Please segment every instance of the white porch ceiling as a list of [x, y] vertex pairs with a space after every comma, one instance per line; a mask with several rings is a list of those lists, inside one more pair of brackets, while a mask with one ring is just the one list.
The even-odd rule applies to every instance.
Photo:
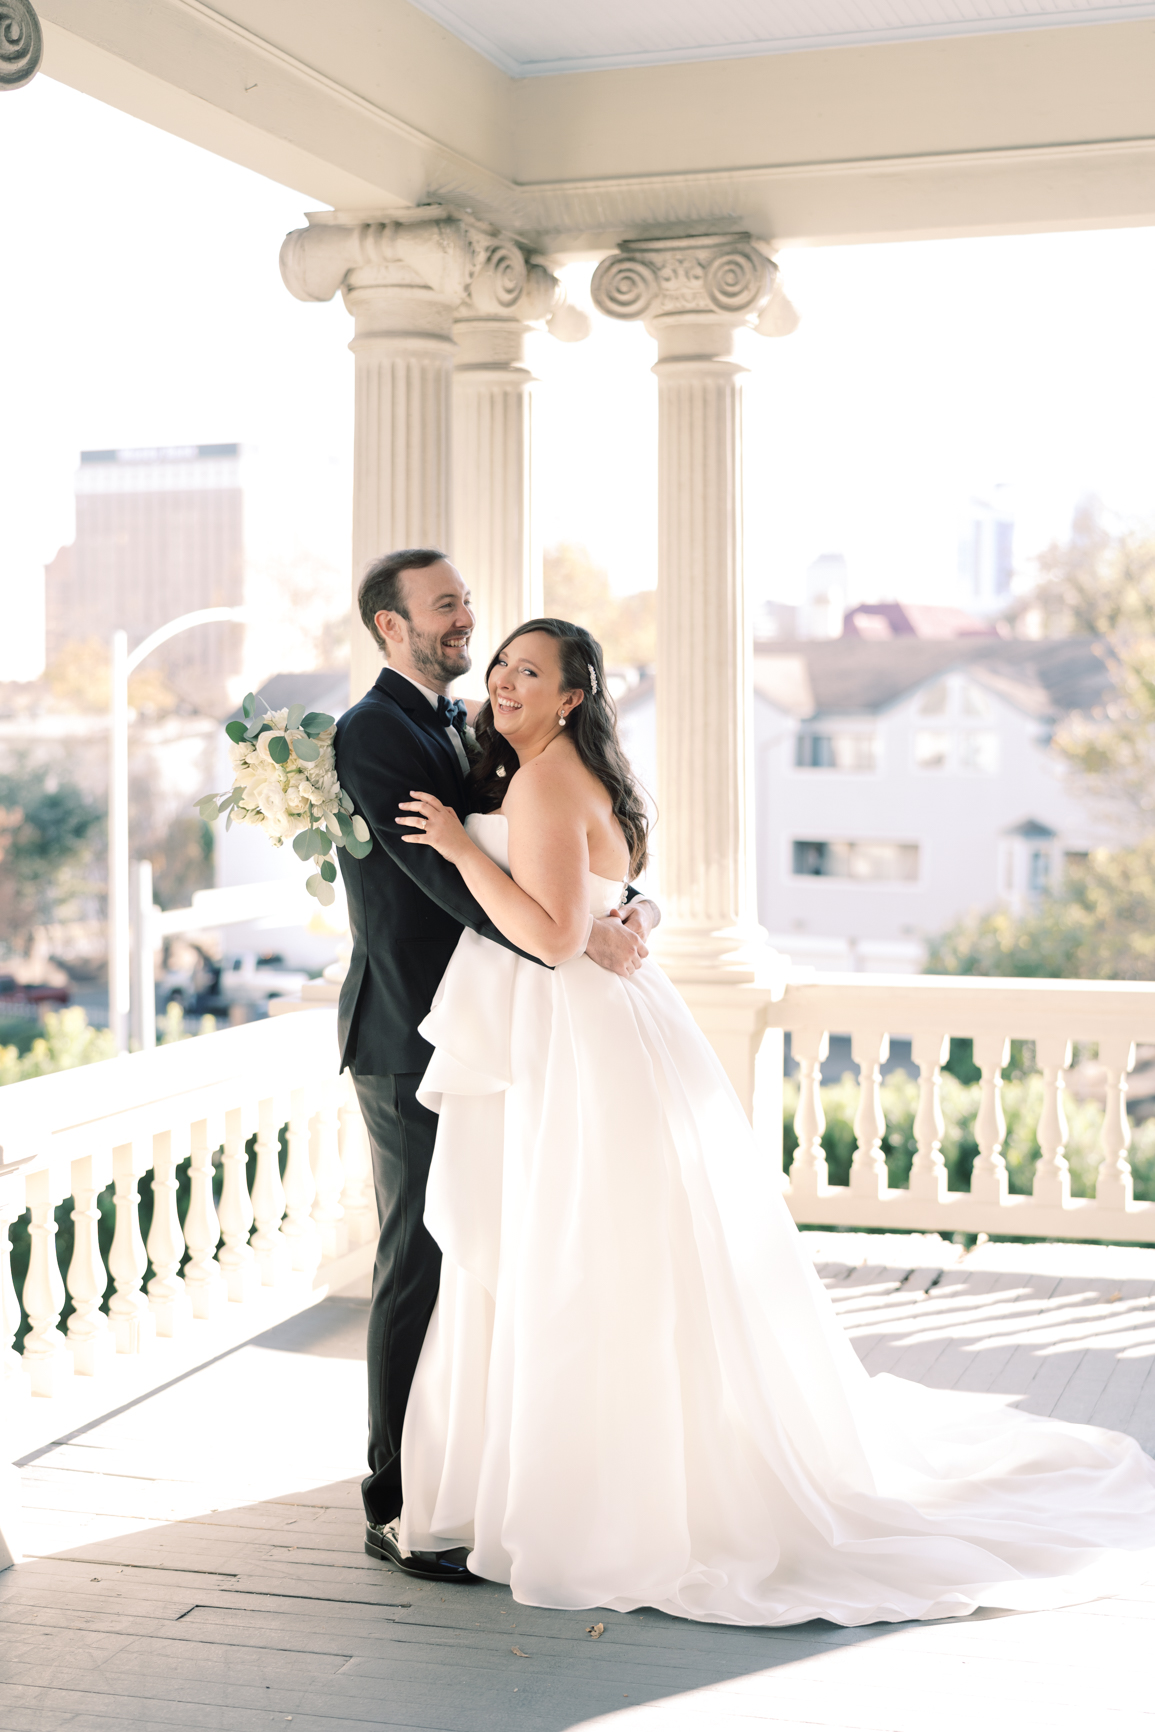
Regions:
[[418, 7], [514, 77], [523, 77], [689, 61], [749, 57], [765, 54], [1131, 20], [1155, 17], [1153, 0], [1084, 0], [1078, 5], [1056, 0], [707, 0], [567, 0], [413, 0]]

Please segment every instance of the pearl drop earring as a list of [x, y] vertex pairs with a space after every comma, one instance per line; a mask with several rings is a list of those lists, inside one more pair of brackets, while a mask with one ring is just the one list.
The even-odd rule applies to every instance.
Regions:
[[560, 712], [558, 718], [558, 723], [560, 727], [566, 727], [566, 717], [565, 712]]

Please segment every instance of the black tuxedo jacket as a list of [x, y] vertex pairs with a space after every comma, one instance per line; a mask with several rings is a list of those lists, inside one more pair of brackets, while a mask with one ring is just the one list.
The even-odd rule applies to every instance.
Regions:
[[338, 779], [372, 834], [373, 848], [362, 860], [354, 859], [344, 848], [335, 850], [346, 889], [353, 946], [349, 970], [341, 990], [338, 1020], [342, 1064], [365, 1076], [424, 1071], [433, 1050], [417, 1031], [465, 925], [513, 950], [468, 891], [458, 871], [431, 848], [402, 842], [405, 829], [396, 823], [400, 804], [414, 790], [429, 791], [463, 818], [468, 810], [465, 779], [456, 753], [428, 700], [409, 680], [385, 668], [367, 695], [338, 719], [335, 746]]

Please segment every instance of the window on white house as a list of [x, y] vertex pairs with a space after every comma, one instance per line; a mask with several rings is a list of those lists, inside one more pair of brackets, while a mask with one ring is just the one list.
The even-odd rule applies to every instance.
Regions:
[[963, 731], [958, 737], [958, 759], [960, 768], [986, 774], [997, 773], [999, 760], [999, 737], [994, 731], [980, 730]]
[[936, 770], [945, 768], [949, 762], [951, 737], [947, 731], [921, 729], [916, 731], [914, 746], [916, 767], [923, 770]]
[[940, 680], [923, 692], [917, 703], [917, 713], [926, 716], [942, 716], [947, 713], [949, 700], [949, 686], [945, 680]]
[[836, 733], [826, 734], [804, 731], [796, 737], [795, 765], [800, 768], [830, 768], [843, 771], [870, 772], [877, 768], [877, 746], [875, 735], [863, 733]]
[[1051, 858], [1048, 850], [1036, 849], [1030, 855], [1029, 883], [1031, 892], [1036, 894], [1044, 891], [1049, 884], [1051, 869]]
[[917, 880], [919, 871], [919, 845], [884, 841], [841, 841], [794, 840], [793, 845], [793, 874], [865, 882], [909, 882]]

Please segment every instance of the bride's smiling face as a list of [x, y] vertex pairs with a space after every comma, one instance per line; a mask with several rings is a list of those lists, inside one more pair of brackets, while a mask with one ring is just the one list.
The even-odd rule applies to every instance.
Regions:
[[488, 687], [495, 728], [521, 756], [544, 748], [560, 732], [559, 715], [568, 715], [582, 699], [582, 692], [562, 690], [558, 641], [543, 632], [529, 632], [511, 641], [498, 657], [489, 674]]

